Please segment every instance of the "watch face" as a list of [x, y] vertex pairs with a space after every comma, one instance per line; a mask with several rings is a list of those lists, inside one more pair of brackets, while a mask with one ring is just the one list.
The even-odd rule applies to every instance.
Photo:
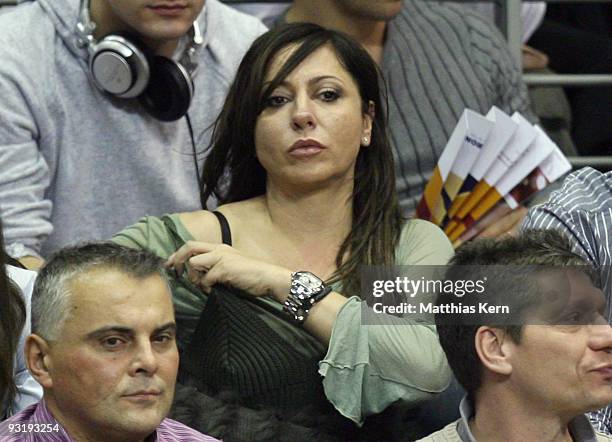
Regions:
[[323, 283], [320, 279], [311, 273], [307, 272], [297, 272], [294, 277], [292, 281], [292, 288], [295, 294], [302, 299], [305, 299], [302, 297], [309, 297], [317, 293], [322, 289]]

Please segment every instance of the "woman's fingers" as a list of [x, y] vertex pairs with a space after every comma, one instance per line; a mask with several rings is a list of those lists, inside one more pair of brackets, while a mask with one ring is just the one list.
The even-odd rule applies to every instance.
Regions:
[[218, 247], [220, 245], [194, 241], [188, 241], [174, 253], [169, 257], [165, 264], [168, 267], [173, 267], [180, 276], [183, 272], [185, 262], [187, 261], [195, 255], [206, 254]]
[[221, 279], [222, 277], [222, 273], [218, 267], [213, 267], [211, 270], [201, 275], [199, 283], [200, 286], [205, 293], [210, 294], [213, 285], [219, 282], [225, 282]]

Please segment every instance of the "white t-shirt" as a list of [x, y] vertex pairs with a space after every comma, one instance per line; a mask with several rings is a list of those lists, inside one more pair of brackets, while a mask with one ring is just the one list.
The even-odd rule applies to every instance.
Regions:
[[15, 358], [15, 381], [17, 389], [17, 393], [9, 411], [13, 414], [18, 412], [30, 405], [39, 401], [42, 397], [43, 392], [41, 387], [31, 376], [26, 366], [24, 358], [24, 346], [25, 338], [30, 334], [31, 328], [31, 297], [33, 288], [37, 273], [8, 265], [6, 267], [7, 273], [10, 278], [20, 289], [24, 297], [26, 308], [27, 317], [20, 337]]

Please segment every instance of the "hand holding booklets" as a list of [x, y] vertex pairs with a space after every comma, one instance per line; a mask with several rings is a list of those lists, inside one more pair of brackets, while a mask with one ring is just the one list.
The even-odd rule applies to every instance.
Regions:
[[468, 109], [463, 112], [439, 160], [416, 211], [416, 216], [430, 221], [440, 226], [455, 244], [458, 238], [478, 221], [491, 212], [498, 203], [514, 209], [532, 195], [571, 170], [570, 163], [553, 141], [538, 126], [532, 125], [517, 112], [510, 117], [496, 107], [492, 107], [485, 117]]

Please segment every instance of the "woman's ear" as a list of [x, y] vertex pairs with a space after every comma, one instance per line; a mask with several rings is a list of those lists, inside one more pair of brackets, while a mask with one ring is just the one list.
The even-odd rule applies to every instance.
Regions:
[[38, 383], [45, 388], [51, 388], [53, 384], [51, 374], [52, 359], [49, 353], [49, 345], [43, 338], [35, 334], [31, 334], [26, 338], [24, 352], [25, 360], [31, 374]]
[[505, 331], [501, 329], [487, 326], [480, 326], [476, 332], [475, 337], [475, 348], [481, 363], [485, 369], [500, 375], [510, 375], [512, 371], [512, 365], [510, 361], [507, 343], [509, 339]]
[[375, 115], [375, 107], [374, 102], [370, 100], [368, 103], [368, 107], [367, 111], [363, 114], [363, 128], [362, 132], [361, 145], [365, 147], [370, 145], [371, 141], [373, 122]]

